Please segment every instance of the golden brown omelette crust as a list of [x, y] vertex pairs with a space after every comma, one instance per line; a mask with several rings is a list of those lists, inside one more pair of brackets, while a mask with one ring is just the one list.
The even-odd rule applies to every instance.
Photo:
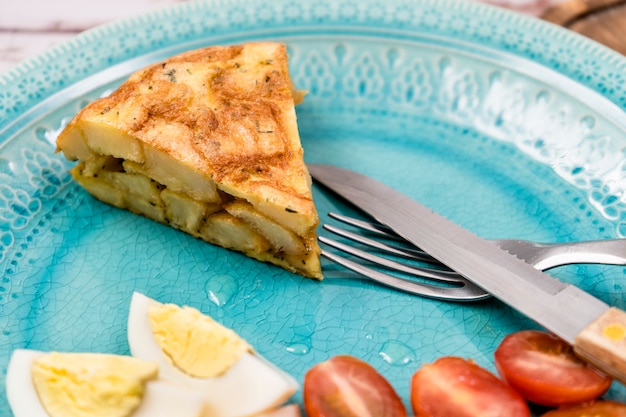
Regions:
[[[314, 213], [309, 189], [301, 185], [303, 177], [309, 176], [302, 163], [302, 148], [293, 142], [293, 127], [288, 116], [293, 110], [294, 100], [302, 99], [295, 91], [288, 74], [286, 49], [282, 46], [276, 49], [274, 59], [255, 62], [244, 56], [244, 46], [210, 47], [181, 54], [133, 74], [122, 86], [107, 97], [96, 101], [86, 108], [74, 119], [89, 118], [114, 123], [115, 127], [187, 163], [200, 171], [210, 174], [214, 181], [253, 193], [262, 188], [284, 193], [300, 213]], [[296, 173], [296, 178], [284, 177], [285, 172]], [[111, 111], [125, 117], [116, 118]]]

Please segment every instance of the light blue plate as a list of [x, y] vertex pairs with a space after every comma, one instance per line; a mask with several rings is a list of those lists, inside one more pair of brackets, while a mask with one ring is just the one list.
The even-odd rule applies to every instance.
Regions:
[[[483, 236], [558, 241], [626, 237], [626, 59], [586, 39], [540, 21], [470, 2], [398, 0], [217, 1], [188, 3], [92, 30], [10, 71], [0, 79], [0, 365], [3, 374], [13, 348], [127, 353], [126, 320], [131, 291], [137, 290], [162, 301], [195, 306], [238, 331], [262, 353], [301, 380], [308, 368], [336, 354], [352, 354], [369, 362], [388, 378], [408, 404], [410, 377], [419, 366], [443, 355], [463, 355], [494, 371], [493, 351], [505, 334], [535, 325], [496, 300], [459, 305], [414, 297], [355, 278], [338, 278], [337, 268], [326, 264], [329, 277], [323, 282], [312, 281], [200, 241], [175, 230], [95, 201], [69, 179], [69, 163], [55, 153], [55, 134], [82, 105], [116, 87], [133, 70], [176, 53], [201, 46], [267, 39], [287, 42], [296, 86], [310, 92], [297, 111], [306, 160], [340, 165], [362, 171], [392, 185]], [[608, 303], [626, 309], [624, 267], [581, 266], [558, 269], [550, 273], [582, 287]], [[351, 213], [349, 207], [315, 187], [316, 204], [324, 223], [329, 210]], [[626, 401], [626, 391], [615, 383], [608, 397]], [[0, 416], [11, 414], [1, 394]]]

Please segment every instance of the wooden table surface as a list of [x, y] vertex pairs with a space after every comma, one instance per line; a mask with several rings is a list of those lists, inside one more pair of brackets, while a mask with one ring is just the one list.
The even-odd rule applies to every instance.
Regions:
[[[100, 2], [85, 0], [0, 0], [0, 73], [5, 72], [21, 61], [36, 55], [58, 43], [68, 40], [80, 32], [98, 25], [139, 14], [185, 0], [109, 0]], [[464, 0], [468, 1], [481, 1], [529, 15], [540, 16], [548, 9], [563, 2], [563, 0]]]

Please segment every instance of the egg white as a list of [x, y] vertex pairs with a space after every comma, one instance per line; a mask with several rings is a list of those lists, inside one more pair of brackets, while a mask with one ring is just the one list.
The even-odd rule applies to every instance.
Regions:
[[161, 349], [154, 337], [148, 317], [148, 309], [153, 303], [161, 304], [136, 291], [132, 297], [128, 321], [128, 338], [131, 354], [140, 359], [157, 363], [159, 367], [159, 379], [203, 393], [207, 402], [210, 414], [222, 417], [241, 417], [255, 415], [275, 408], [287, 401], [300, 387], [296, 380], [276, 366], [257, 354], [246, 353], [227, 371], [222, 376], [211, 378], [199, 378], [188, 375], [175, 366]]
[[276, 409], [260, 414], [254, 417], [301, 417], [300, 407], [296, 404], [288, 404], [290, 405], [285, 405]]
[[[141, 404], [133, 413], [131, 417], [206, 417], [206, 410], [203, 396], [163, 382], [152, 381], [146, 384], [145, 391]], [[7, 398], [14, 417], [50, 417], [40, 401], [31, 378], [31, 366], [34, 360], [46, 352], [26, 349], [17, 349], [12, 353], [7, 370], [6, 381], [6, 388]]]

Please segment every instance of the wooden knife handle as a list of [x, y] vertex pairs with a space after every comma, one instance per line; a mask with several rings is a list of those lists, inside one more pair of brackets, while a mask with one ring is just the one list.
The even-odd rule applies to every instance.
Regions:
[[590, 363], [603, 372], [626, 384], [626, 312], [614, 307], [612, 307], [586, 327], [575, 337], [574, 344], [574, 351], [582, 358]]

